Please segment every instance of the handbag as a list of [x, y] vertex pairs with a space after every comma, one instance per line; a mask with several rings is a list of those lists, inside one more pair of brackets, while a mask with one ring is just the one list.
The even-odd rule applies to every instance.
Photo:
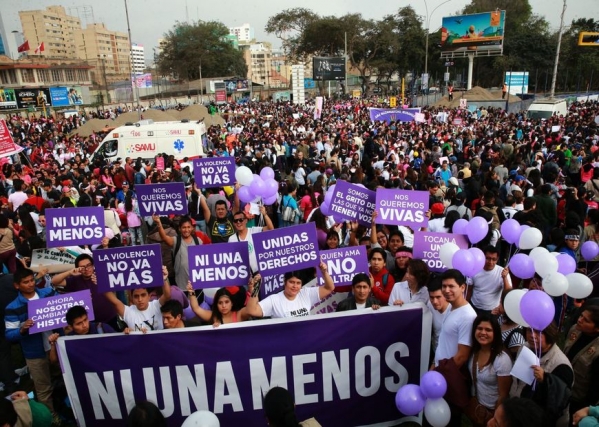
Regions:
[[[296, 213], [294, 209], [289, 206], [289, 203], [285, 204], [284, 202], [283, 206], [282, 217], [284, 221], [290, 222], [294, 222]], [[289, 198], [287, 201], [289, 202]]]
[[474, 390], [474, 394], [471, 398], [463, 412], [471, 421], [475, 427], [482, 427], [487, 426], [488, 421], [493, 418], [494, 412], [489, 409], [483, 405], [478, 402], [477, 395], [477, 371], [478, 369], [474, 362], [474, 356], [472, 362], [472, 373]]

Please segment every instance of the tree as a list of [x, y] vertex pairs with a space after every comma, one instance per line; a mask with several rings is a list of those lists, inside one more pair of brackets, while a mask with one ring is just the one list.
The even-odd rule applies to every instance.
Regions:
[[247, 66], [241, 52], [235, 48], [226, 38], [229, 33], [228, 29], [224, 24], [214, 21], [205, 22], [199, 21], [193, 24], [183, 23], [177, 23], [174, 28], [164, 35], [166, 43], [157, 58], [157, 69], [162, 74], [176, 74], [180, 80], [189, 80], [199, 78], [199, 69], [201, 64], [203, 77], [234, 76], [247, 76]]
[[563, 86], [568, 90], [566, 86], [566, 76], [576, 76], [574, 81], [571, 82], [574, 90], [583, 92], [591, 90], [591, 86], [596, 87], [599, 80], [599, 73], [595, 76], [594, 71], [599, 69], [599, 46], [578, 46], [578, 39], [580, 32], [599, 32], [599, 22], [591, 18], [582, 18], [573, 21], [567, 30], [563, 33], [560, 57], [561, 70], [558, 74], [558, 81], [561, 80]]
[[300, 60], [305, 60], [299, 52], [299, 46], [303, 33], [308, 25], [319, 18], [317, 14], [305, 8], [295, 8], [293, 9], [288, 9], [269, 18], [264, 30], [269, 34], [275, 34], [278, 38], [282, 40], [282, 46], [288, 58], [291, 62], [296, 62]]

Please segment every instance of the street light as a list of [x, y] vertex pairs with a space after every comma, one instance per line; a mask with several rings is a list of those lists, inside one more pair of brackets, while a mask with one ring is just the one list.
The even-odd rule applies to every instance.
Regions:
[[428, 48], [429, 42], [428, 44], [430, 25], [430, 21], [432, 16], [437, 9], [443, 5], [451, 1], [452, 0], [447, 0], [440, 4], [432, 10], [431, 14], [429, 16], [427, 4], [426, 0], [424, 0], [425, 7], [426, 11], [427, 21], [426, 33], [426, 37], [425, 62], [425, 68], [424, 73], [428, 75]]

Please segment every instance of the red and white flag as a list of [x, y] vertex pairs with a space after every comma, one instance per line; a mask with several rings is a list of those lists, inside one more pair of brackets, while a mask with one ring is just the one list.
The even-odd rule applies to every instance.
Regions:
[[40, 42], [42, 43], [35, 49], [35, 54], [37, 54], [43, 52], [45, 49], [44, 42]]
[[18, 53], [27, 52], [30, 50], [29, 44], [30, 43], [26, 40], [22, 45], [18, 46]]

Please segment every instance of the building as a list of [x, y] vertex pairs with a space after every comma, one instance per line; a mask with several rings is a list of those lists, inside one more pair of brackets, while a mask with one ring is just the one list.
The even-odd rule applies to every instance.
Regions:
[[235, 35], [241, 44], [245, 44], [249, 43], [254, 40], [254, 29], [249, 23], [245, 23], [239, 27], [233, 27], [229, 28], [230, 34]]
[[270, 89], [288, 88], [291, 74], [291, 69], [287, 64], [287, 60], [282, 50], [273, 50], [271, 44], [267, 42], [260, 42], [247, 45], [241, 45], [240, 48], [243, 52], [244, 58], [248, 67], [248, 73], [247, 78], [252, 81]]
[[[30, 54], [34, 53], [44, 57], [59, 58], [66, 58], [70, 59], [77, 58], [77, 47], [75, 39], [75, 34], [81, 30], [81, 23], [79, 18], [67, 15], [63, 6], [51, 6], [43, 10], [20, 11], [19, 15], [22, 27], [24, 39], [28, 41], [31, 49]], [[43, 42], [44, 50], [40, 52], [34, 52]]]
[[131, 58], [132, 66], [133, 70], [133, 74], [140, 74], [144, 73], [145, 68], [145, 60], [144, 47], [142, 44], [132, 43]]

